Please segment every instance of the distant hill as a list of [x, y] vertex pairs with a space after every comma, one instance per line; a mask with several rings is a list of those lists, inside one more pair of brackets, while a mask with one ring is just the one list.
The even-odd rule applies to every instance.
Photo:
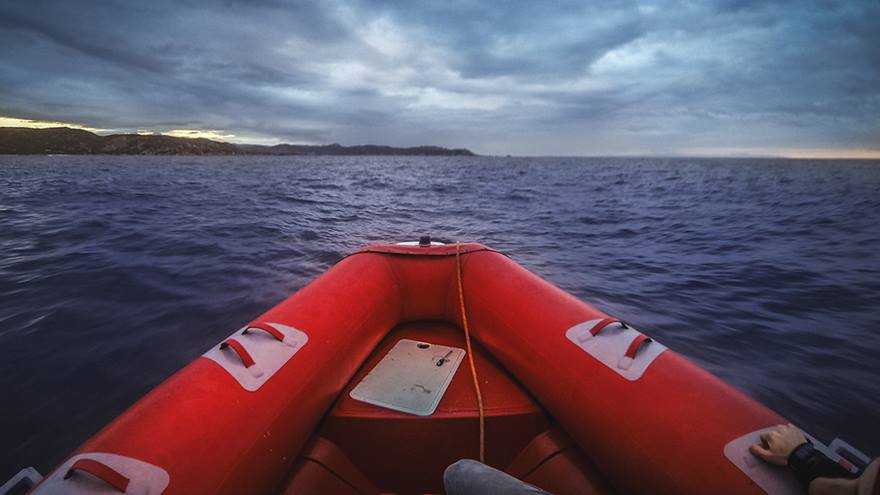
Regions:
[[0, 128], [0, 154], [93, 154], [138, 155], [233, 155], [242, 153], [235, 145], [203, 139], [193, 139], [156, 135], [145, 135], [129, 134], [102, 136], [83, 130], [67, 128], [50, 128], [46, 129], [14, 128]]
[[468, 149], [450, 149], [433, 146], [423, 146], [406, 148], [372, 145], [344, 146], [338, 144], [313, 146], [284, 144], [273, 146], [239, 145], [200, 138], [185, 138], [157, 135], [122, 134], [102, 136], [87, 131], [63, 127], [43, 129], [0, 127], [0, 154], [77, 154], [82, 155], [97, 154], [120, 155], [439, 155], [474, 156]]
[[461, 148], [457, 149], [452, 149], [434, 146], [407, 147], [403, 148], [379, 145], [362, 145], [344, 146], [339, 144], [321, 145], [301, 145], [281, 144], [273, 146], [240, 145], [239, 148], [253, 154], [280, 155], [418, 155], [422, 156], [435, 155], [460, 156], [475, 156], [470, 150]]

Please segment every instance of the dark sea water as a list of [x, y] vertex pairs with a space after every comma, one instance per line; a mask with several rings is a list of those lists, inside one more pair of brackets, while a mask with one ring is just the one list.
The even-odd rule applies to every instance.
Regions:
[[290, 157], [0, 157], [0, 482], [29, 464], [44, 472], [146, 392], [234, 330], [297, 290], [352, 250], [366, 243], [413, 240], [423, 233], [445, 240], [479, 241], [503, 251], [533, 271], [609, 313], [622, 317], [828, 442], [837, 434], [874, 457], [880, 450], [880, 162], [670, 159]]

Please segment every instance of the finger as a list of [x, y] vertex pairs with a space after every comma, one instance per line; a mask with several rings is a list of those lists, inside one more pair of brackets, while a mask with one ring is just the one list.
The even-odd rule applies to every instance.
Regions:
[[749, 451], [754, 455], [759, 458], [763, 460], [768, 461], [771, 455], [771, 452], [762, 446], [755, 444], [749, 446]]
[[765, 445], [769, 445], [770, 441], [773, 436], [775, 432], [776, 431], [768, 431], [768, 432], [761, 433], [760, 438]]

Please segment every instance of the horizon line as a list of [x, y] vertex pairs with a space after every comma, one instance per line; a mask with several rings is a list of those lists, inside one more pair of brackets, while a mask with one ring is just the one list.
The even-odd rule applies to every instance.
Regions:
[[[518, 155], [506, 153], [481, 153], [460, 145], [448, 146], [426, 144], [402, 146], [371, 143], [367, 144], [350, 144], [341, 146], [386, 146], [398, 148], [406, 148], [426, 146], [436, 146], [451, 149], [467, 149], [476, 155], [488, 157], [547, 158], [652, 158], [703, 159], [778, 159], [801, 160], [880, 160], [880, 150], [823, 148], [761, 147], [699, 147], [677, 151], [654, 153], [609, 153], [581, 154], [577, 153]], [[328, 146], [340, 143], [317, 143], [313, 142], [297, 143], [284, 142], [276, 138], [256, 138], [246, 141], [236, 139], [237, 135], [229, 131], [198, 129], [169, 129], [165, 130], [129, 129], [103, 129], [72, 123], [0, 116], [0, 128], [17, 128], [40, 129], [62, 128], [82, 130], [99, 135], [126, 134], [133, 135], [157, 135], [188, 139], [204, 139], [239, 146], [274, 146], [283, 145], [306, 146]]]

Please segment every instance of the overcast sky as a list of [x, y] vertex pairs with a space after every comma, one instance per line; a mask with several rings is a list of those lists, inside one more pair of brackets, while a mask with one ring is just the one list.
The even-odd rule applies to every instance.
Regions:
[[535, 155], [668, 154], [756, 154], [880, 156], [880, 0], [834, 2], [738, 0], [678, 2], [573, 2], [458, 0], [426, 2], [240, 0], [236, 1], [128, 0], [6, 0], [0, 3], [0, 126], [24, 119], [70, 123], [107, 132], [142, 131], [201, 134], [238, 142], [429, 144], [469, 148], [479, 153]]

